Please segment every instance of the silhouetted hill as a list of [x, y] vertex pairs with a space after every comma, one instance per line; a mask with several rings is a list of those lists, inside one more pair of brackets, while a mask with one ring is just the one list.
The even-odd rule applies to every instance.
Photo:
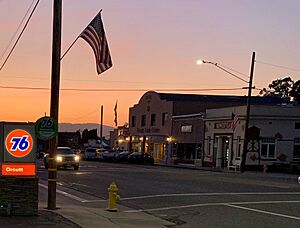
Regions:
[[[81, 132], [85, 129], [91, 130], [96, 128], [98, 136], [100, 136], [100, 124], [92, 123], [82, 123], [78, 124], [66, 123], [60, 123], [59, 126], [59, 132], [76, 132], [78, 129]], [[109, 131], [113, 130], [114, 128], [110, 126], [103, 125], [103, 137], [104, 135], [107, 139], [109, 136]]]

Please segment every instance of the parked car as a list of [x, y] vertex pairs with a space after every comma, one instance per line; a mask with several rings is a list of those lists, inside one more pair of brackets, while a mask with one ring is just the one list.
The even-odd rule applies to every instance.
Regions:
[[116, 157], [116, 161], [119, 162], [128, 162], [128, 156], [132, 153], [128, 151], [122, 151], [124, 152], [120, 152]]
[[118, 152], [116, 151], [112, 151], [112, 150], [110, 151], [105, 151], [100, 154], [100, 159], [107, 161], [114, 161], [116, 158], [118, 154]]
[[152, 156], [153, 155], [147, 154], [149, 153], [134, 152], [132, 153], [128, 156], [128, 161], [129, 163], [142, 164], [152, 164], [150, 165], [154, 164], [154, 160]]
[[94, 160], [99, 158], [100, 154], [100, 150], [96, 148], [87, 148], [85, 151], [84, 155], [84, 159], [87, 160]]
[[[57, 150], [57, 154], [55, 160], [56, 160], [57, 168], [62, 168], [73, 167], [75, 171], [79, 169], [79, 165], [80, 157], [74, 153], [74, 152], [71, 148], [67, 147], [58, 147]], [[49, 154], [46, 154], [44, 157], [44, 165], [47, 170], [49, 166]]]

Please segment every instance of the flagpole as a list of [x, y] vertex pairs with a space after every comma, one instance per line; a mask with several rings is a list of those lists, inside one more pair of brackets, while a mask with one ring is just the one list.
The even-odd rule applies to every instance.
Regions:
[[101, 109], [100, 124], [100, 144], [101, 142], [100, 147], [102, 145], [103, 131], [103, 105], [101, 105]]
[[[77, 37], [72, 43], [69, 47], [64, 53], [60, 59], [61, 61], [64, 57], [69, 51], [75, 43], [80, 37], [80, 35], [77, 36]], [[96, 14], [102, 13], [100, 12], [102, 12], [102, 8], [99, 12], [99, 13]]]
[[64, 57], [72, 47], [79, 38], [81, 36], [78, 36], [69, 47], [65, 52], [60, 59], [61, 61]]

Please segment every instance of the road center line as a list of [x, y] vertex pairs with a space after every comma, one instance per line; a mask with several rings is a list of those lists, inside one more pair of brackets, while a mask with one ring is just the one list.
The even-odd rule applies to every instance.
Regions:
[[152, 198], [171, 197], [190, 196], [221, 196], [230, 195], [228, 196], [235, 195], [300, 195], [300, 192], [226, 192], [224, 193], [182, 193], [166, 194], [148, 195], [144, 196], [130, 197], [121, 198], [120, 200], [124, 201], [126, 200], [130, 200], [143, 199]]
[[300, 217], [291, 216], [283, 214], [276, 213], [267, 211], [261, 210], [250, 208], [240, 206], [229, 204], [223, 204], [226, 206], [240, 209], [245, 210], [253, 211], [255, 212], [271, 215], [287, 218], [292, 219], [300, 220]]
[[[166, 194], [148, 195], [144, 196], [130, 197], [124, 197], [123, 199], [121, 195], [120, 201], [125, 201], [143, 199], [154, 198], [173, 197], [193, 196], [223, 196], [230, 195], [228, 196], [237, 195], [300, 195], [300, 192], [238, 192], [234, 193], [182, 193]], [[98, 199], [94, 200], [85, 200], [84, 203], [102, 202], [106, 200], [101, 199], [97, 200]]]

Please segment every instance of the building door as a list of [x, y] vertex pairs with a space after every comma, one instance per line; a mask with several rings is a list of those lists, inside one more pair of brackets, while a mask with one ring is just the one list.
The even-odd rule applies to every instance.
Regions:
[[225, 135], [222, 136], [217, 136], [216, 138], [217, 142], [216, 153], [216, 157], [215, 159], [216, 163], [216, 167], [221, 168], [229, 167], [228, 166], [231, 161], [231, 153], [232, 153], [231, 149], [231, 145], [232, 141], [230, 136]]
[[229, 138], [227, 137], [222, 137], [222, 168], [224, 168], [228, 166], [229, 156]]
[[161, 157], [159, 145], [158, 143], [154, 143], [154, 149], [153, 153], [154, 157], [153, 155], [155, 161], [158, 162], [161, 160]]

